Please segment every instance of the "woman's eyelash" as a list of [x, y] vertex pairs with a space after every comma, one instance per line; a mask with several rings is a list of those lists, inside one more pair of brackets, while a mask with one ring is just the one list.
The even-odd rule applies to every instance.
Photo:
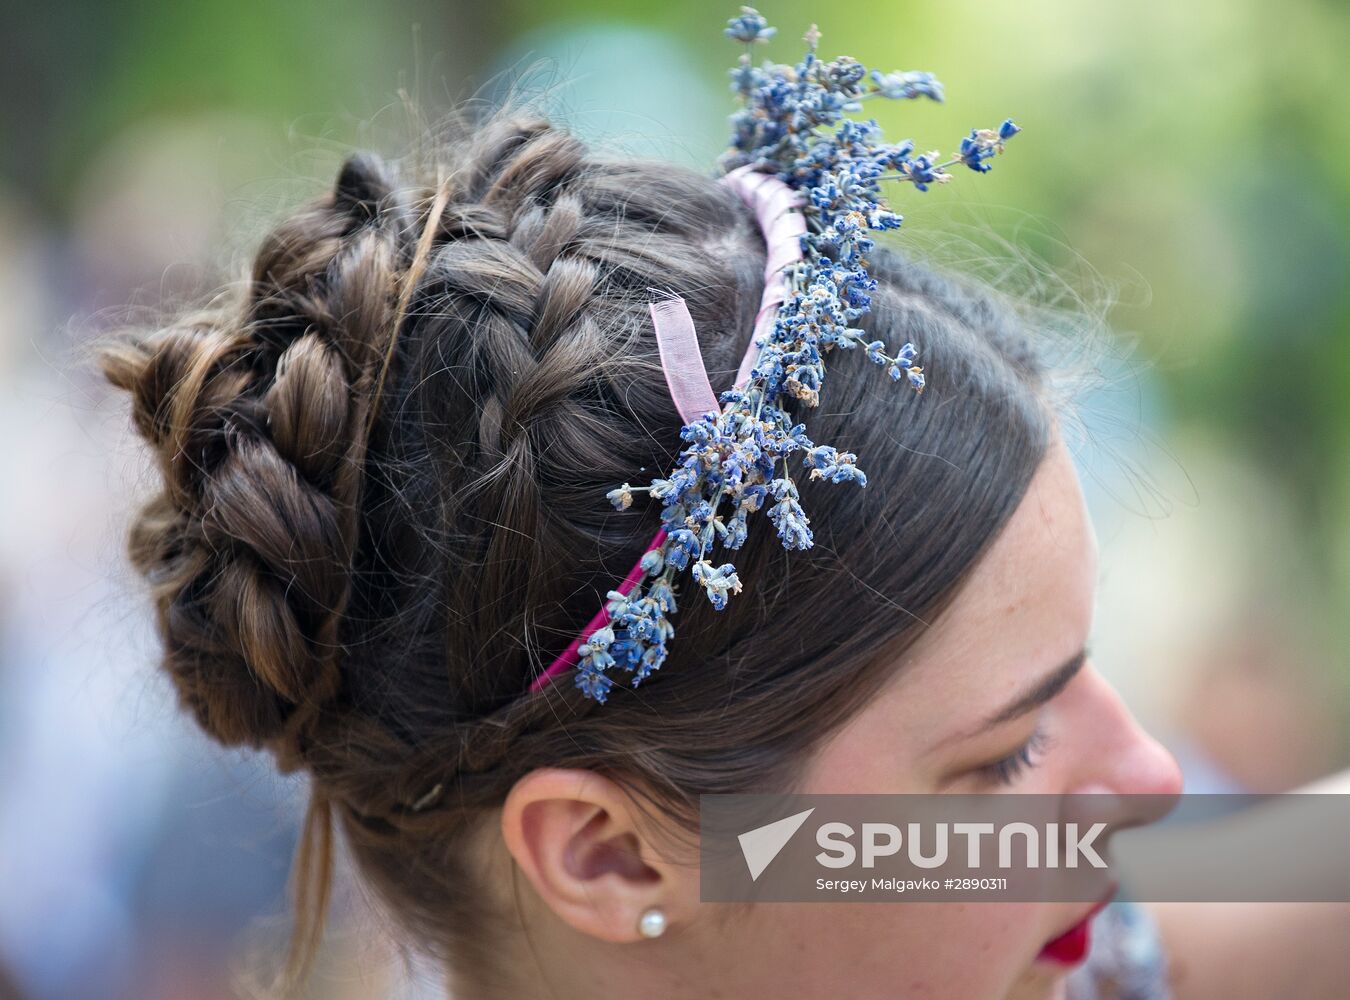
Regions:
[[1005, 785], [1010, 784], [1026, 770], [1037, 765], [1040, 761], [1036, 756], [1047, 747], [1048, 740], [1044, 732], [1038, 727], [1023, 745], [1012, 753], [996, 761], [978, 768], [978, 773], [994, 782]]

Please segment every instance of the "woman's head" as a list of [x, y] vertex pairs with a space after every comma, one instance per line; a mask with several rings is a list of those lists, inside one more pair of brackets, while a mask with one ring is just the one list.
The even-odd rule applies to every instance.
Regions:
[[[649, 327], [648, 288], [664, 288], [686, 298], [714, 387], [729, 385], [747, 344], [761, 292], [765, 249], [754, 219], [734, 194], [707, 177], [666, 164], [599, 160], [567, 133], [534, 116], [506, 112], [443, 135], [433, 170], [351, 158], [330, 193], [283, 222], [263, 241], [247, 281], [204, 311], [106, 350], [107, 375], [132, 394], [134, 419], [159, 456], [165, 486], [132, 526], [131, 555], [153, 587], [169, 674], [201, 725], [222, 743], [267, 746], [285, 769], [310, 773], [314, 797], [300, 871], [322, 853], [331, 810], [364, 875], [419, 944], [444, 957], [476, 996], [505, 975], [501, 960], [543, 920], [565, 947], [609, 947], [632, 936], [626, 906], [666, 883], [640, 835], [618, 820], [625, 801], [675, 828], [692, 829], [699, 794], [820, 785], [822, 769], [890, 704], [903, 718], [906, 685], [928, 678], [938, 717], [953, 727], [977, 723], [987, 701], [1015, 684], [994, 665], [942, 651], [944, 636], [990, 637], [963, 603], [989, 571], [1014, 605], [1029, 575], [999, 570], [992, 556], [1034, 497], [1053, 496], [1055, 510], [1080, 509], [1031, 334], [996, 297], [883, 250], [871, 259], [879, 287], [863, 325], [888, 342], [918, 344], [930, 381], [922, 398], [890, 385], [860, 358], [830, 358], [830, 388], [809, 420], [813, 435], [859, 454], [869, 487], [801, 483], [817, 546], [788, 555], [770, 532], [753, 531], [735, 561], [747, 590], [719, 613], [700, 600], [683, 601], [668, 661], [652, 679], [597, 706], [563, 679], [531, 694], [530, 681], [591, 617], [659, 524], [656, 506], [615, 513], [604, 496], [616, 484], [668, 469], [682, 444]], [[1082, 609], [1018, 669], [1024, 678], [1082, 647]], [[599, 907], [575, 909], [555, 891], [582, 856], [580, 893]], [[517, 864], [526, 882], [500, 884], [496, 864]], [[898, 760], [891, 783], [932, 776]], [[1063, 557], [1087, 580], [1081, 544]], [[437, 192], [448, 196], [433, 228], [425, 224]], [[1085, 672], [1064, 693], [1099, 684]], [[652, 946], [678, 948], [676, 933]]]

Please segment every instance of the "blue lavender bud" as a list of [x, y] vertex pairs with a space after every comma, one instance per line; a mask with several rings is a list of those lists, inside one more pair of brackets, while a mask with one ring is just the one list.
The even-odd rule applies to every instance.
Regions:
[[686, 510], [684, 505], [672, 499], [668, 501], [662, 510], [660, 515], [663, 528], [669, 533], [683, 527]]
[[635, 688], [662, 665], [667, 657], [667, 650], [664, 644], [648, 646], [642, 653], [632, 683]]
[[585, 694], [603, 705], [614, 682], [610, 678], [586, 664], [582, 664], [577, 671], [575, 678], [575, 686]]
[[[859, 283], [851, 283], [844, 291], [844, 300], [849, 306], [851, 310], [857, 310], [859, 315], [868, 310], [870, 306], [871, 297], [866, 290], [866, 286]], [[855, 241], [854, 246], [858, 253], [862, 254], [871, 250], [874, 242], [868, 239]]]
[[728, 523], [726, 535], [723, 539], [723, 543], [726, 548], [734, 550], [741, 548], [748, 537], [748, 518], [746, 509], [740, 508]]
[[769, 509], [769, 516], [776, 527], [778, 536], [786, 549], [804, 550], [812, 547], [813, 539], [808, 519], [797, 500], [791, 497], [786, 497]]
[[724, 30], [725, 35], [735, 40], [748, 44], [763, 41], [767, 42], [775, 34], [777, 29], [768, 26], [767, 20], [752, 7], [742, 6], [740, 16], [729, 19], [728, 25]]
[[679, 528], [669, 533], [670, 545], [666, 551], [666, 560], [669, 565], [674, 566], [678, 571], [688, 567], [690, 556], [699, 552], [699, 539], [695, 532], [687, 528]]
[[822, 446], [811, 450], [803, 457], [803, 464], [811, 468], [810, 479], [824, 478], [834, 483], [853, 481], [862, 486], [866, 486], [866, 475], [855, 465], [856, 455], [848, 452], [840, 452], [830, 446]]
[[653, 642], [664, 644], [675, 635], [675, 631], [673, 626], [666, 615], [657, 614], [652, 618], [654, 627], [653, 634]]
[[803, 459], [803, 464], [817, 468], [833, 464], [837, 458], [837, 450], [830, 446], [823, 445], [810, 449]]
[[695, 444], [705, 444], [711, 442], [715, 435], [714, 418], [709, 414], [705, 414], [693, 423], [684, 425], [680, 433], [683, 440]]
[[735, 566], [729, 563], [716, 567], [706, 560], [701, 560], [693, 565], [693, 576], [695, 581], [704, 587], [708, 598], [715, 610], [721, 611], [725, 608], [729, 594], [740, 593], [742, 588], [741, 583], [735, 572]]
[[742, 61], [735, 67], [728, 72], [731, 79], [731, 90], [747, 98], [754, 90], [763, 85], [765, 78], [763, 71], [750, 64], [748, 57], [743, 57]]
[[941, 103], [944, 99], [943, 87], [932, 73], [921, 71], [899, 71], [883, 74], [876, 70], [872, 70], [870, 75], [881, 95], [889, 99], [914, 99], [920, 97], [926, 97]]
[[659, 609], [655, 608], [654, 603], [645, 598], [632, 607], [631, 613], [625, 618], [624, 623], [627, 639], [637, 644], [644, 646], [656, 637], [656, 624], [653, 618], [653, 612], [659, 614]]
[[1003, 150], [1005, 141], [1021, 130], [1008, 118], [1002, 124], [998, 130], [984, 129], [972, 130], [969, 136], [962, 139], [957, 157], [970, 168], [978, 172], [987, 173], [992, 167], [986, 161]]
[[881, 148], [877, 154], [878, 165], [885, 168], [899, 170], [913, 153], [915, 145], [912, 140], [906, 139], [899, 143]]
[[757, 512], [761, 507], [768, 491], [765, 485], [757, 483], [745, 488], [740, 499], [741, 508], [748, 513]]
[[628, 602], [628, 596], [617, 590], [610, 590], [606, 596], [606, 602], [605, 609], [611, 620], [615, 620], [621, 616], [625, 612]]
[[657, 548], [644, 553], [640, 561], [642, 571], [648, 576], [660, 574], [664, 568], [665, 557], [661, 549]]
[[690, 509], [686, 519], [686, 524], [692, 525], [705, 525], [712, 517], [713, 513], [713, 509], [710, 503], [706, 500], [701, 499]]
[[641, 642], [633, 638], [626, 637], [618, 640], [611, 646], [611, 652], [619, 666], [626, 671], [631, 672], [637, 663], [644, 647]]
[[883, 230], [900, 228], [903, 222], [903, 216], [892, 211], [874, 207], [868, 211], [868, 225], [875, 230]]
[[970, 168], [978, 172], [988, 172], [992, 166], [982, 161], [993, 154], [992, 146], [980, 143], [978, 130], [972, 130], [971, 135], [962, 140], [957, 154], [960, 161]]
[[673, 588], [665, 579], [658, 579], [651, 585], [649, 596], [656, 601], [666, 615], [674, 614], [677, 610], [676, 597]]
[[923, 154], [910, 160], [904, 165], [903, 172], [907, 174], [918, 191], [926, 191], [931, 184], [940, 182], [946, 179], [947, 175], [936, 165], [936, 157], [932, 154]]
[[596, 647], [589, 644], [583, 644], [578, 648], [582, 655], [582, 661], [588, 664], [592, 669], [603, 671], [615, 665], [615, 660], [607, 648]]
[[[857, 85], [866, 75], [866, 68], [856, 60], [848, 56], [840, 56], [824, 65], [822, 75], [826, 83], [834, 90], [850, 95], [857, 92]], [[825, 97], [833, 96], [826, 90]]]

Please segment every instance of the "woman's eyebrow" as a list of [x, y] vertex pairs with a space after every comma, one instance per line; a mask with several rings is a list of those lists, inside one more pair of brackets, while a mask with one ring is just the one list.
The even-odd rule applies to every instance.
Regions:
[[1039, 683], [985, 720], [981, 728], [992, 727], [1015, 719], [1048, 702], [1061, 692], [1079, 671], [1087, 660], [1087, 650], [1085, 646]]
[[992, 714], [975, 727], [959, 734], [945, 738], [930, 750], [936, 750], [944, 746], [978, 735], [987, 729], [1015, 719], [1048, 702], [1063, 690], [1084, 665], [1089, 651], [1084, 647], [1027, 691], [1017, 697], [1004, 707]]

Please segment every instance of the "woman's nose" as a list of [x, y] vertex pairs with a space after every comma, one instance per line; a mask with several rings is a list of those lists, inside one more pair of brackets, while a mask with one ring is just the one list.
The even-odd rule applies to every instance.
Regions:
[[1175, 797], [1182, 792], [1183, 777], [1177, 762], [1170, 752], [1140, 726], [1113, 687], [1090, 664], [1085, 666], [1079, 691], [1084, 711], [1080, 717], [1085, 738], [1081, 746], [1081, 771], [1067, 791], [1081, 793], [1113, 793], [1117, 795]]

